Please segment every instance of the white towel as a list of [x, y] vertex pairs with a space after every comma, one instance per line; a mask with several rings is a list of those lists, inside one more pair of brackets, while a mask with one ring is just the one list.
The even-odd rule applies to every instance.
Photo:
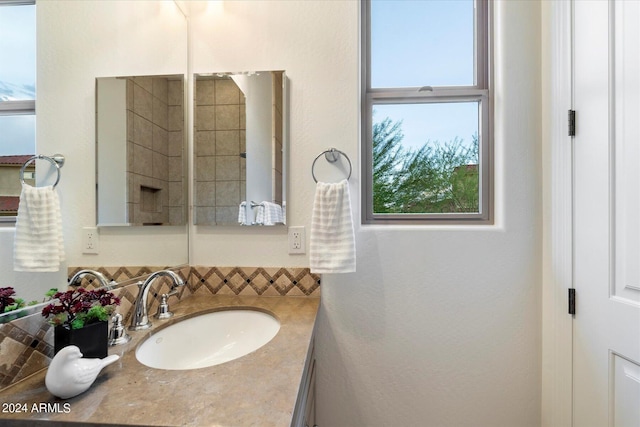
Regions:
[[310, 238], [310, 265], [312, 273], [347, 273], [356, 271], [356, 263], [355, 240], [351, 209], [348, 181], [344, 180], [338, 183], [317, 183], [312, 215]]
[[262, 225], [264, 225], [262, 223], [264, 220], [264, 206], [261, 204], [257, 204], [252, 206], [255, 208], [254, 216], [254, 220], [253, 224]]
[[242, 201], [239, 206], [238, 223], [241, 225], [246, 225], [246, 201]]
[[258, 207], [257, 212], [256, 223], [267, 226], [271, 226], [277, 223], [283, 223], [284, 221], [282, 211], [282, 207], [278, 204], [266, 201], [262, 201]]
[[45, 272], [59, 271], [61, 262], [65, 260], [62, 232], [62, 226], [60, 206], [58, 194], [53, 186], [33, 187], [27, 184], [23, 184], [20, 199], [16, 224], [14, 244], [14, 271]]

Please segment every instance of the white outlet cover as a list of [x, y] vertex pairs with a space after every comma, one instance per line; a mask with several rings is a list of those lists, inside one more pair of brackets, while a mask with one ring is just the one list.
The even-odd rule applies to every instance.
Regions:
[[83, 227], [82, 234], [82, 253], [87, 254], [99, 254], [99, 236], [98, 232], [97, 227]]
[[305, 226], [292, 226], [288, 228], [288, 240], [289, 254], [302, 254], [306, 253], [306, 252]]

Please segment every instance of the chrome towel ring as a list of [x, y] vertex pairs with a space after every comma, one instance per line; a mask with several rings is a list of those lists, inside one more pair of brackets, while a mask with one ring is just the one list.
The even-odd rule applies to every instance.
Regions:
[[25, 184], [24, 177], [24, 173], [26, 168], [30, 163], [40, 159], [48, 161], [55, 166], [57, 173], [56, 181], [53, 185], [54, 189], [59, 182], [61, 174], [60, 168], [64, 165], [65, 161], [65, 157], [59, 154], [55, 154], [54, 156], [35, 155], [28, 159], [22, 166], [20, 170], [20, 179], [22, 184]]
[[348, 175], [346, 179], [349, 180], [351, 176], [352, 172], [352, 164], [348, 156], [343, 152], [339, 150], [334, 148], [329, 149], [324, 151], [317, 156], [314, 160], [312, 164], [312, 174], [313, 178], [316, 183], [318, 182], [317, 178], [316, 178], [314, 170], [316, 162], [323, 154], [326, 160], [330, 163], [335, 163], [339, 159], [339, 155], [345, 157], [349, 165], [349, 171]]

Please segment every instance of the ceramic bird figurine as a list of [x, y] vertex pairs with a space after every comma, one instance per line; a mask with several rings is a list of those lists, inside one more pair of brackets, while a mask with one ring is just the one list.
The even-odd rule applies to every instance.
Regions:
[[75, 396], [84, 392], [91, 386], [103, 368], [119, 359], [119, 355], [111, 355], [102, 359], [92, 358], [86, 359], [82, 358], [82, 354], [77, 346], [71, 345], [60, 350], [54, 357], [49, 366], [45, 379], [45, 384], [50, 393], [60, 398], [65, 399]]

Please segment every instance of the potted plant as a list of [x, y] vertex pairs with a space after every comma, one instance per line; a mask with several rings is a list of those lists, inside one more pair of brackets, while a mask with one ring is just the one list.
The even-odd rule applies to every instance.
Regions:
[[116, 306], [120, 304], [120, 299], [111, 292], [105, 289], [89, 290], [80, 288], [62, 292], [58, 292], [52, 296], [57, 299], [43, 308], [42, 315], [47, 318], [49, 323], [54, 326], [54, 354], [65, 346], [77, 345], [85, 358], [103, 358], [107, 356], [108, 344], [108, 320]]

